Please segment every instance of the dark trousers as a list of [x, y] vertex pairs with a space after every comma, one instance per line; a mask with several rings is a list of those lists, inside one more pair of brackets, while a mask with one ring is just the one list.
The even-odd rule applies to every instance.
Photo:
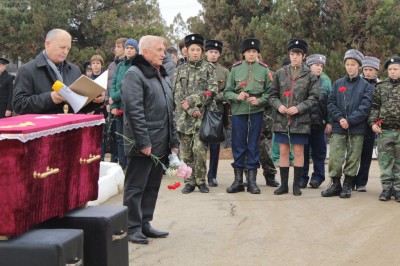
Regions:
[[156, 164], [151, 157], [128, 157], [128, 164], [125, 179], [123, 200], [124, 206], [128, 206], [128, 233], [130, 234], [136, 231], [141, 231], [143, 225], [152, 221], [161, 182], [163, 171], [162, 165], [159, 163]]
[[219, 159], [220, 145], [221, 144], [209, 144], [210, 157], [208, 174], [207, 175], [208, 179], [218, 178], [217, 177], [217, 171]]
[[234, 161], [232, 164], [233, 168], [237, 168], [241, 169], [250, 170], [256, 169], [260, 167], [259, 161], [260, 159], [258, 146], [260, 141], [261, 132], [263, 121], [263, 112], [253, 114], [245, 115], [232, 115], [232, 150]]
[[362, 149], [360, 165], [358, 173], [356, 177], [352, 179], [353, 187], [366, 186], [368, 181], [369, 171], [372, 159], [373, 149], [376, 135], [375, 134], [370, 127], [369, 128], [368, 126], [366, 135], [365, 135]]
[[122, 168], [123, 169], [125, 169], [127, 165], [127, 162], [124, 150], [124, 142], [123, 137], [119, 134], [123, 134], [123, 115], [122, 115], [114, 117], [116, 118], [116, 129], [115, 127], [116, 134], [117, 156], [119, 164]]
[[300, 180], [303, 183], [307, 184], [309, 180], [310, 153], [311, 148], [311, 157], [313, 161], [313, 172], [311, 176], [311, 180], [315, 180], [321, 184], [325, 179], [325, 161], [327, 153], [326, 141], [326, 137], [324, 129], [311, 129], [309, 136], [308, 145], [304, 145], [304, 162], [303, 173]]

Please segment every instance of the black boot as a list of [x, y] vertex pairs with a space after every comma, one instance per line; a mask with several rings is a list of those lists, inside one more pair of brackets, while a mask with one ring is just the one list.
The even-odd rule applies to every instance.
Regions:
[[294, 196], [298, 196], [302, 195], [302, 191], [301, 193], [299, 182], [300, 184], [300, 178], [302, 174], [303, 170], [303, 167], [300, 167], [294, 166], [294, 172], [293, 189], [293, 194]]
[[352, 177], [348, 176], [345, 176], [344, 183], [343, 181], [343, 186], [342, 190], [340, 194], [340, 198], [350, 198], [351, 196], [352, 187], [351, 189], [352, 183]]
[[392, 189], [391, 187], [389, 188], [384, 188], [382, 192], [379, 197], [380, 202], [381, 201], [385, 201], [390, 200], [391, 197], [393, 192], [392, 193]]
[[234, 173], [235, 177], [234, 181], [231, 186], [226, 189], [227, 193], [235, 193], [244, 191], [243, 178], [243, 169], [235, 168], [234, 169]]
[[266, 184], [268, 186], [275, 187], [279, 187], [280, 183], [275, 179], [275, 174], [268, 173], [267, 174], [265, 170], [263, 173], [263, 174], [265, 178]]
[[247, 190], [249, 192], [252, 194], [260, 194], [260, 190], [256, 183], [257, 169], [253, 169], [248, 171], [249, 175]]
[[289, 167], [280, 167], [281, 184], [279, 188], [274, 191], [274, 194], [277, 195], [287, 194], [288, 192], [288, 181], [289, 171]]
[[244, 187], [247, 187], [248, 185], [248, 181], [249, 177], [248, 170], [244, 170], [245, 179], [246, 179], [244, 183]]
[[342, 187], [340, 181], [340, 177], [332, 177], [331, 180], [331, 186], [327, 189], [321, 192], [321, 196], [324, 197], [326, 197], [339, 196], [342, 190]]

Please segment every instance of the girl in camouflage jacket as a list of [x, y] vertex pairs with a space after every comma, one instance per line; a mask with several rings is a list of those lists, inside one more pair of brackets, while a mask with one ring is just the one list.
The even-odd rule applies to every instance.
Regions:
[[308, 144], [308, 136], [311, 124], [310, 117], [310, 111], [313, 105], [317, 104], [318, 94], [318, 78], [308, 67], [301, 64], [307, 51], [307, 43], [301, 39], [291, 39], [288, 44], [288, 48], [291, 64], [278, 70], [275, 74], [273, 79], [270, 96], [270, 104], [277, 110], [273, 128], [275, 135], [275, 141], [280, 143], [280, 165], [281, 185], [278, 189], [274, 191], [274, 194], [279, 195], [288, 193], [289, 159], [290, 146], [293, 145], [294, 159], [294, 170], [293, 193], [296, 197], [302, 194], [299, 185], [300, 177], [301, 177], [304, 164], [304, 144]]

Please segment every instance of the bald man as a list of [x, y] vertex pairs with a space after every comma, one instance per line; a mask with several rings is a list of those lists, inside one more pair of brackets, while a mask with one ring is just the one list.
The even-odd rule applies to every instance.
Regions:
[[149, 242], [148, 238], [165, 238], [169, 232], [158, 231], [149, 224], [152, 221], [163, 173], [163, 166], [150, 156], [156, 156], [165, 163], [168, 156], [171, 152], [178, 154], [179, 141], [174, 120], [172, 86], [165, 69], [162, 64], [165, 54], [165, 49], [162, 38], [148, 35], [141, 38], [139, 42], [139, 54], [132, 59], [132, 65], [125, 74], [121, 86], [122, 101], [124, 108], [124, 136], [135, 141], [133, 143], [126, 143], [125, 150], [128, 159], [124, 187], [124, 205], [128, 207], [128, 241], [139, 244], [145, 244]]
[[[13, 98], [13, 107], [15, 112], [19, 114], [35, 114], [44, 113], [48, 114], [63, 113], [63, 109], [65, 101], [59, 94], [51, 89], [53, 83], [58, 79], [68, 86], [81, 76], [81, 72], [78, 66], [66, 61], [69, 51], [71, 48], [72, 39], [70, 34], [64, 30], [60, 29], [53, 29], [47, 33], [45, 43], [45, 49], [38, 54], [35, 59], [21, 66], [18, 71], [15, 83]], [[71, 113], [73, 108], [68, 108]]]

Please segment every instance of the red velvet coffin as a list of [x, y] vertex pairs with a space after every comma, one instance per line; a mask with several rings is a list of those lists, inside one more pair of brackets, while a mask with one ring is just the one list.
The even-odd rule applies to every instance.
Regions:
[[101, 149], [102, 128], [105, 118], [101, 115], [56, 114], [54, 115], [23, 115], [10, 118], [0, 119], [0, 235], [12, 236], [20, 234], [26, 231], [32, 226], [53, 217], [63, 217], [66, 212], [84, 205], [89, 201], [97, 199]]

